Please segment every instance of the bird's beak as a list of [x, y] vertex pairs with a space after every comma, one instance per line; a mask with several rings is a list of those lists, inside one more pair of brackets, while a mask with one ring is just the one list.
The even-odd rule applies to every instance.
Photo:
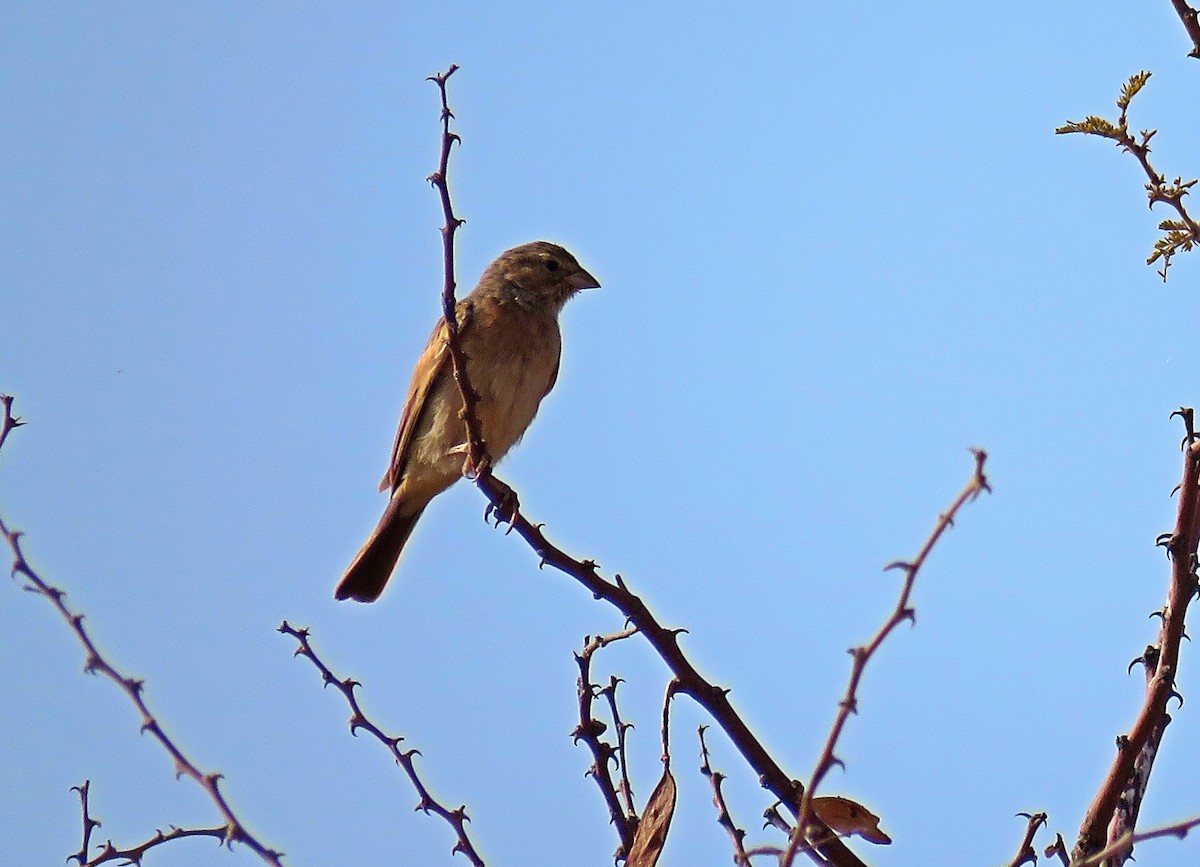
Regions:
[[576, 291], [593, 288], [599, 288], [600, 284], [593, 276], [581, 267], [578, 271], [570, 276], [567, 281], [571, 288]]

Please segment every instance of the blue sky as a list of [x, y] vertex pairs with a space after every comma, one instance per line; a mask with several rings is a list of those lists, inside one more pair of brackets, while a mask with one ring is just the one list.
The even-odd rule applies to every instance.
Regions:
[[[571, 746], [577, 651], [585, 634], [619, 631], [621, 619], [563, 576], [540, 570], [522, 541], [484, 526], [482, 494], [463, 483], [428, 510], [383, 601], [370, 607], [333, 603], [332, 587], [384, 505], [376, 493], [412, 366], [438, 313], [440, 209], [427, 182], [438, 147], [436, 89], [423, 78], [457, 62], [451, 95], [464, 143], [452, 166], [463, 290], [500, 250], [538, 237], [565, 243], [604, 285], [567, 306], [560, 383], [500, 473], [559, 545], [625, 576], [665, 623], [689, 629], [683, 645], [795, 777], [808, 778], [849, 672], [845, 648], [869, 637], [894, 603], [898, 577], [881, 566], [914, 554], [972, 469], [968, 446], [987, 448], [995, 494], [969, 507], [918, 580], [916, 630], [900, 629], [872, 665], [826, 790], [859, 798], [882, 816], [892, 847], [854, 846], [871, 864], [1000, 863], [1013, 855], [1023, 827], [1014, 812], [1042, 809], [1069, 840], [1140, 703], [1142, 678], [1124, 668], [1153, 637], [1168, 570], [1153, 538], [1172, 525], [1181, 429], [1167, 414], [1197, 401], [1197, 263], [1182, 256], [1166, 286], [1144, 262], [1165, 212], [1147, 213], [1138, 166], [1103, 141], [1053, 136], [1056, 125], [1111, 108], [1123, 80], [1143, 67], [1156, 73], [1132, 109], [1133, 125], [1159, 127], [1154, 160], [1168, 176], [1195, 174], [1197, 62], [1166, 0], [1153, 4], [656, 4], [287, 4], [9, 4], [0, 33], [0, 270], [4, 274], [0, 382], [27, 421], [0, 455], [0, 515], [27, 532], [26, 553], [46, 578], [64, 587], [113, 663], [148, 682], [148, 701], [200, 767], [225, 772], [229, 797], [254, 830], [296, 865], [456, 863], [444, 825], [411, 811], [416, 797], [376, 743], [346, 736], [344, 706], [274, 628], [284, 619], [309, 627], [328, 664], [362, 681], [365, 709], [420, 750], [427, 783], [448, 804], [468, 804], [473, 837], [489, 863], [606, 864], [615, 844], [581, 748]], [[78, 847], [79, 811], [69, 787], [89, 777], [102, 835], [128, 846], [163, 826], [212, 824], [211, 805], [172, 769], [112, 685], [81, 674], [81, 651], [46, 604], [13, 588], [1, 597], [0, 821], [6, 864], [58, 863]], [[682, 699], [673, 713], [679, 803], [668, 864], [729, 863], [694, 744], [702, 713]], [[620, 674], [638, 798], [648, 796], [659, 774], [656, 720], [667, 671], [640, 641], [602, 651], [596, 675]], [[1143, 813], [1144, 826], [1196, 814], [1194, 711], [1185, 705], [1167, 735]], [[764, 797], [728, 743], [712, 733], [713, 764], [728, 775], [733, 815], [757, 843]], [[191, 841], [156, 850], [147, 865], [257, 863], [251, 854]], [[1142, 863], [1180, 863], [1196, 853], [1193, 839], [1146, 845]], [[1186, 649], [1180, 691], [1197, 692]]]

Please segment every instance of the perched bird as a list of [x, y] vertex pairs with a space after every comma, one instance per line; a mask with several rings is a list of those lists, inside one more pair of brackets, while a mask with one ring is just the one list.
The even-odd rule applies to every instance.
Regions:
[[[476, 408], [491, 460], [498, 461], [523, 435], [538, 410], [540, 402], [555, 384], [559, 367], [561, 343], [558, 315], [567, 300], [581, 290], [600, 286], [564, 247], [538, 240], [508, 250], [488, 266], [475, 289], [457, 304], [456, 315], [470, 383], [480, 397]], [[445, 321], [440, 320], [414, 370], [394, 443], [390, 466], [379, 487], [391, 493], [384, 514], [336, 587], [335, 598], [371, 602], [380, 596], [416, 523], [428, 503], [462, 476], [467, 455], [462, 398], [453, 374]]]

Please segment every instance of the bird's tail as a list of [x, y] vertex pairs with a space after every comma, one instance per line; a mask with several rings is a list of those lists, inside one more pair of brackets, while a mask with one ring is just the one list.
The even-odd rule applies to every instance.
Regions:
[[335, 590], [335, 598], [342, 600], [350, 598], [362, 602], [373, 602], [380, 596], [389, 580], [405, 544], [424, 509], [424, 503], [414, 512], [407, 514], [401, 513], [401, 502], [399, 498], [392, 498], [379, 522], [350, 565]]

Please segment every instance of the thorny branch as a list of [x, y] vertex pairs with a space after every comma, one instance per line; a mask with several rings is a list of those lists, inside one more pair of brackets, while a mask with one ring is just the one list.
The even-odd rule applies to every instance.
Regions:
[[478, 481], [491, 473], [491, 458], [482, 435], [482, 427], [477, 410], [479, 395], [473, 389], [467, 368], [467, 356], [462, 348], [460, 337], [460, 324], [456, 311], [455, 249], [454, 238], [457, 230], [465, 221], [454, 214], [448, 183], [449, 161], [453, 145], [461, 142], [461, 137], [449, 128], [454, 115], [449, 106], [447, 88], [447, 82], [459, 67], [452, 63], [445, 72], [427, 77], [438, 86], [441, 104], [442, 137], [438, 168], [428, 179], [438, 192], [445, 222], [442, 228], [444, 284], [442, 294], [443, 317], [447, 328], [447, 341], [456, 382], [464, 398], [462, 415], [467, 437], [467, 465]]
[[14, 397], [10, 395], [4, 394], [0, 396], [0, 404], [2, 404], [4, 409], [4, 418], [2, 423], [0, 423], [0, 450], [13, 429], [26, 423], [21, 418], [12, 414], [12, 405], [14, 401]]
[[97, 855], [89, 859], [87, 855], [91, 833], [102, 824], [90, 816], [88, 800], [90, 781], [85, 781], [82, 786], [72, 788], [80, 794], [83, 819], [83, 842], [79, 853], [69, 856], [68, 861], [76, 860], [81, 867], [92, 867], [119, 860], [122, 865], [140, 865], [147, 851], [155, 847], [175, 840], [193, 837], [208, 837], [224, 842], [227, 829], [223, 827], [185, 829], [172, 826], [169, 832], [156, 831], [154, 836], [143, 843], [127, 849], [120, 849], [109, 840], [101, 847]]
[[812, 800], [818, 787], [831, 768], [840, 761], [835, 754], [836, 746], [850, 715], [857, 712], [858, 690], [866, 666], [890, 633], [906, 620], [915, 623], [915, 613], [909, 602], [916, 578], [938, 540], [952, 526], [959, 509], [982, 494], [991, 490], [984, 472], [986, 453], [979, 449], [972, 449], [975, 465], [972, 477], [946, 512], [939, 516], [933, 530], [915, 559], [910, 562], [893, 562], [885, 570], [900, 569], [905, 575], [897, 603], [893, 611], [868, 644], [850, 649], [853, 661], [848, 684], [813, 774], [802, 798], [797, 822], [793, 829], [786, 854], [780, 863], [791, 865], [807, 834], [814, 839], [808, 827], [813, 816]]
[[1116, 855], [1123, 857], [1132, 850], [1133, 846], [1141, 842], [1164, 837], [1172, 836], [1183, 840], [1191, 830], [1200, 826], [1200, 815], [1183, 821], [1135, 834], [1128, 834], [1111, 842], [1106, 848], [1073, 867], [1097, 867], [1107, 858]]
[[[23, 588], [48, 600], [67, 623], [85, 650], [85, 671], [90, 674], [102, 674], [118, 686], [132, 702], [142, 719], [141, 731], [150, 733], [172, 758], [177, 776], [189, 776], [208, 795], [224, 820], [223, 840], [226, 845], [239, 842], [251, 849], [266, 863], [282, 867], [282, 853], [267, 847], [248, 831], [219, 788], [221, 774], [201, 772], [183, 753], [181, 749], [166, 733], [161, 724], [150, 711], [143, 697], [144, 681], [125, 676], [118, 671], [102, 656], [83, 624], [84, 616], [70, 610], [65, 602], [66, 592], [45, 582], [32, 568], [26, 559], [21, 546], [22, 532], [10, 529], [0, 518], [0, 532], [8, 542], [14, 557], [11, 573], [15, 577], [19, 576], [27, 582]], [[4, 435], [20, 422], [11, 415], [12, 398], [7, 396], [2, 400], [5, 410], [5, 421], [0, 428]]]
[[1016, 814], [1027, 819], [1027, 825], [1024, 836], [1017, 853], [1009, 863], [1008, 867], [1021, 867], [1025, 864], [1030, 863], [1037, 864], [1038, 857], [1033, 846], [1033, 840], [1037, 831], [1047, 820], [1047, 814], [1043, 812], [1032, 813], [1022, 813]]
[[632, 815], [636, 813], [631, 782], [629, 778], [629, 771], [628, 754], [626, 748], [626, 739], [627, 731], [634, 724], [622, 721], [617, 703], [616, 694], [617, 687], [622, 679], [610, 674], [609, 684], [600, 690], [600, 694], [604, 695], [608, 703], [617, 741], [616, 751], [620, 758], [620, 769], [621, 775], [620, 792], [625, 803], [627, 812]]
[[725, 829], [731, 840], [734, 852], [733, 860], [736, 865], [746, 865], [750, 863], [748, 854], [744, 846], [746, 831], [738, 827], [734, 822], [725, 800], [722, 788], [725, 775], [712, 769], [709, 760], [709, 755], [704, 736], [706, 726], [702, 725], [698, 727], [702, 763], [700, 771], [709, 781], [713, 791], [713, 804], [717, 811], [718, 824]]
[[415, 808], [427, 814], [434, 813], [446, 821], [458, 836], [451, 853], [462, 852], [475, 867], [484, 867], [484, 863], [469, 838], [465, 826], [469, 818], [466, 813], [465, 805], [453, 810], [446, 808], [434, 798], [418, 775], [413, 757], [420, 753], [415, 749], [401, 750], [399, 745], [404, 738], [388, 735], [364, 714], [353, 690], [361, 684], [351, 678], [339, 679], [316, 654], [311, 645], [308, 628], [294, 628], [285, 620], [276, 631], [292, 636], [299, 643], [294, 655], [306, 657], [321, 674], [325, 686], [334, 686], [343, 696], [351, 709], [349, 724], [351, 734], [357, 736], [357, 730], [361, 728], [370, 733], [388, 749], [396, 763], [404, 770], [420, 799]]
[[[605, 730], [604, 724], [593, 716], [592, 706], [599, 689], [590, 679], [590, 665], [592, 657], [598, 650], [611, 643], [635, 635], [636, 627], [630, 627], [618, 633], [606, 636], [585, 637], [583, 650], [574, 656], [581, 673], [578, 681], [579, 725], [571, 734], [575, 742], [582, 740], [593, 754], [593, 764], [588, 773], [597, 783], [620, 841], [619, 852], [628, 852], [636, 832], [638, 818], [627, 787], [626, 754], [619, 720], [613, 721], [618, 730], [619, 744], [616, 748], [599, 737]], [[622, 768], [626, 807], [622, 807], [609, 767], [615, 759]]]
[[1161, 258], [1164, 266], [1158, 272], [1165, 283], [1172, 257], [1178, 253], [1190, 251], [1200, 239], [1200, 226], [1190, 215], [1183, 201], [1198, 180], [1183, 181], [1181, 175], [1168, 184], [1164, 176], [1154, 169], [1148, 158], [1151, 149], [1148, 144], [1158, 130], [1140, 130], [1136, 139], [1128, 127], [1127, 112], [1133, 97], [1141, 90], [1152, 74], [1142, 70], [1127, 81], [1117, 102], [1120, 113], [1116, 124], [1097, 116], [1088, 116], [1082, 121], [1071, 121], [1055, 130], [1056, 134], [1080, 133], [1110, 139], [1121, 149], [1134, 155], [1150, 181], [1145, 186], [1151, 208], [1156, 202], [1163, 202], [1175, 209], [1180, 219], [1161, 220], [1158, 228], [1165, 234], [1154, 244], [1154, 252], [1147, 258], [1147, 264], [1152, 264]]
[[1189, 5], [1185, 0], [1172, 0], [1172, 4], [1181, 20], [1194, 47], [1187, 55], [1194, 58], [1200, 58], [1200, 23], [1197, 10]]
[[1122, 863], [1131, 851], [1130, 837], [1158, 745], [1169, 719], [1166, 708], [1169, 699], [1177, 694], [1174, 689], [1187, 608], [1198, 587], [1197, 566], [1197, 547], [1200, 542], [1200, 438], [1196, 436], [1192, 409], [1182, 408], [1172, 415], [1181, 415], [1185, 425], [1183, 477], [1179, 487], [1179, 502], [1175, 530], [1159, 538], [1171, 561], [1171, 574], [1167, 600], [1161, 612], [1161, 623], [1157, 644], [1148, 649], [1141, 659], [1146, 668], [1148, 680], [1143, 705], [1128, 735], [1119, 739], [1117, 755], [1093, 802], [1086, 813], [1072, 855], [1072, 862], [1084, 861], [1124, 840], [1125, 850], [1117, 852], [1114, 864]]
[[[461, 223], [450, 208], [446, 167], [451, 145], [459, 138], [448, 130], [449, 111], [445, 89], [446, 79], [458, 68], [453, 66], [445, 73], [431, 77], [439, 87], [443, 105], [442, 164], [431, 180], [440, 195], [447, 224], [442, 228], [445, 272], [443, 303], [448, 329], [448, 340], [464, 405], [463, 416], [468, 432], [468, 447], [477, 482], [496, 514], [503, 515], [539, 557], [543, 567], [547, 565], [575, 579], [597, 598], [614, 606], [642, 634], [668, 666], [679, 684], [678, 691], [689, 695], [715, 719], [759, 777], [760, 783], [782, 801], [794, 815], [799, 811], [803, 787], [784, 772], [728, 701], [728, 690], [716, 686], [702, 677], [678, 645], [679, 630], [667, 629], [660, 624], [640, 597], [630, 591], [619, 574], [611, 582], [600, 576], [595, 560], [576, 560], [551, 543], [537, 526], [513, 508], [514, 490], [493, 475], [481, 437], [477, 411], [478, 398], [465, 375], [459, 336], [454, 320], [453, 232]], [[808, 850], [809, 857], [818, 863], [826, 863], [841, 867], [866, 867], [861, 860], [822, 823], [813, 818], [808, 825], [815, 826], [821, 839], [816, 852]]]

